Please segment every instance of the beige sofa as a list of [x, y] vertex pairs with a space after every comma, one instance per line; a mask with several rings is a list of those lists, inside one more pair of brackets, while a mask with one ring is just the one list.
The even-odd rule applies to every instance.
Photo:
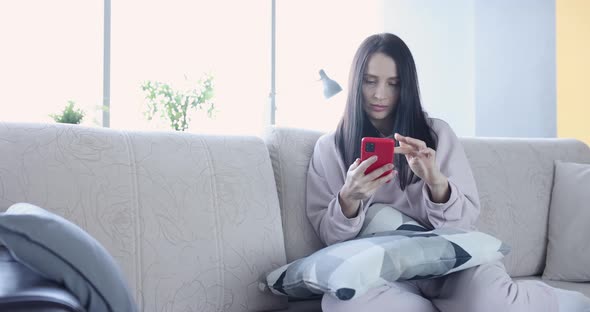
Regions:
[[[129, 132], [78, 126], [0, 123], [0, 212], [17, 202], [29, 202], [56, 212], [81, 226], [101, 242], [120, 264], [142, 311], [319, 311], [319, 301], [290, 302], [260, 290], [259, 281], [267, 271], [308, 254], [322, 247], [305, 217], [305, 175], [314, 144], [321, 133], [298, 129], [269, 128], [263, 139], [243, 136], [214, 136], [167, 132]], [[512, 246], [512, 252], [504, 261], [510, 274], [517, 278], [538, 278], [543, 271], [546, 253], [548, 213], [553, 180], [553, 161], [557, 159], [590, 164], [590, 150], [583, 142], [561, 139], [510, 139], [462, 138], [463, 143], [478, 185], [482, 206], [478, 229], [498, 237]], [[555, 286], [578, 290], [590, 296], [590, 283], [549, 282]]]

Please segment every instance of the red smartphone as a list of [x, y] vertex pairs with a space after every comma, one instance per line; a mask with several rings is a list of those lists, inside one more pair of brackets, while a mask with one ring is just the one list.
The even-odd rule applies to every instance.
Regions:
[[[395, 140], [390, 138], [367, 137], [363, 137], [361, 141], [361, 162], [369, 158], [374, 155], [378, 157], [377, 161], [370, 166], [368, 168], [364, 173], [367, 174], [389, 163], [394, 163], [394, 156]], [[391, 172], [391, 169], [379, 177], [383, 177]]]

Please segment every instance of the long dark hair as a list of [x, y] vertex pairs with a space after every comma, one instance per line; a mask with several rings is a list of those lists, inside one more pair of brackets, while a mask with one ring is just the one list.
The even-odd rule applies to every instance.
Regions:
[[[364, 98], [362, 92], [363, 79], [369, 58], [378, 51], [390, 57], [395, 61], [398, 72], [400, 94], [393, 113], [393, 131], [404, 135], [419, 139], [425, 142], [427, 146], [435, 149], [437, 139], [426, 119], [426, 115], [421, 105], [416, 67], [411, 52], [405, 43], [397, 36], [387, 33], [371, 35], [362, 42], [353, 59], [349, 76], [348, 93], [346, 107], [335, 134], [336, 145], [345, 164], [351, 165], [355, 159], [360, 157], [361, 139], [367, 136], [379, 137], [379, 131], [372, 125], [363, 108]], [[409, 167], [404, 156], [395, 156], [395, 165], [398, 172], [399, 181], [402, 191], [409, 184], [418, 181]]]

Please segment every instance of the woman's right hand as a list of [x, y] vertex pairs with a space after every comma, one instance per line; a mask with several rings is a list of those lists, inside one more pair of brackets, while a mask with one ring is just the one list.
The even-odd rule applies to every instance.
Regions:
[[[368, 167], [377, 161], [377, 156], [373, 156], [362, 162], [357, 158], [353, 164], [348, 169], [345, 183], [339, 193], [339, 199], [343, 214], [349, 218], [355, 218], [360, 207], [360, 201], [370, 197], [384, 184], [388, 181], [392, 180], [394, 176], [397, 172], [393, 170], [394, 166], [390, 163], [379, 168], [368, 174], [364, 174]], [[380, 175], [392, 169], [390, 173], [382, 177]]]

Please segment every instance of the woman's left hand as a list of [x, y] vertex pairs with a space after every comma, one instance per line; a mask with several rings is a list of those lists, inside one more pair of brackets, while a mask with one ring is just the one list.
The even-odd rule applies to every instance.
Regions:
[[435, 161], [436, 152], [434, 149], [427, 147], [424, 141], [417, 139], [401, 135], [397, 133], [393, 137], [399, 142], [399, 146], [395, 148], [395, 153], [405, 155], [407, 161], [414, 174], [422, 179], [430, 188], [447, 183], [447, 180], [440, 171]]

